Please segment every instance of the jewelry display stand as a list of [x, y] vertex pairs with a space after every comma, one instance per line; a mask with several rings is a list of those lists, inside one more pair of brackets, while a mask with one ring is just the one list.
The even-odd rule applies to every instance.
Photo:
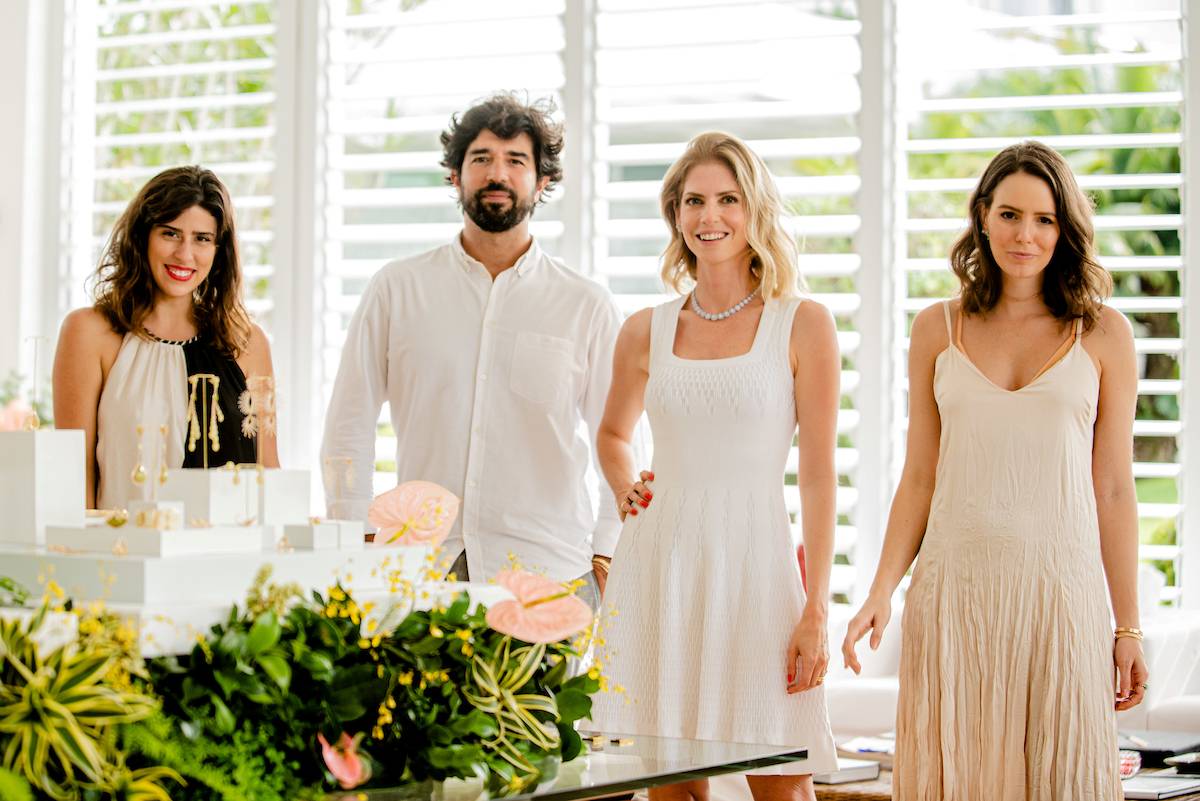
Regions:
[[44, 543], [46, 527], [52, 525], [83, 527], [84, 523], [84, 501], [86, 490], [83, 432], [78, 430], [31, 430], [12, 432], [0, 432], [0, 510], [4, 510], [4, 521], [0, 523], [0, 547], [9, 544], [39, 545]]
[[272, 566], [272, 583], [297, 583], [303, 592], [325, 589], [338, 580], [361, 599], [385, 598], [396, 579], [418, 583], [433, 551], [428, 547], [363, 547], [364, 522], [310, 519], [309, 475], [306, 471], [263, 469], [253, 464], [234, 468], [166, 470], [150, 468], [146, 476], [158, 484], [154, 500], [140, 501], [104, 517], [85, 519], [84, 433], [77, 430], [0, 432], [0, 507], [9, 513], [0, 525], [0, 572], [35, 591], [51, 578], [78, 604], [103, 601], [108, 609], [124, 616], [137, 628], [144, 655], [187, 652], [194, 644], [196, 634], [227, 618], [231, 604], [241, 602], [262, 565]]

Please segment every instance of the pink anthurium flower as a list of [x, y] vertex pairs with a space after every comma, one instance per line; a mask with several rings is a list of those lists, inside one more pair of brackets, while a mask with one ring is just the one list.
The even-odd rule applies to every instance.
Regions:
[[24, 430], [34, 411], [29, 405], [18, 399], [14, 399], [0, 409], [0, 431], [19, 431]]
[[497, 583], [512, 593], [514, 599], [495, 603], [487, 610], [486, 619], [489, 626], [499, 632], [526, 642], [548, 644], [563, 640], [586, 629], [592, 622], [592, 613], [588, 605], [561, 584], [546, 577], [517, 570], [504, 570], [496, 576]]
[[352, 789], [359, 786], [371, 778], [371, 769], [369, 763], [357, 750], [363, 736], [361, 732], [352, 738], [344, 731], [335, 745], [331, 745], [321, 733], [317, 734], [325, 765], [343, 789]]
[[448, 534], [458, 514], [460, 500], [446, 489], [434, 483], [425, 481], [409, 481], [376, 497], [368, 511], [368, 521], [378, 529], [374, 542], [378, 545], [440, 545]]

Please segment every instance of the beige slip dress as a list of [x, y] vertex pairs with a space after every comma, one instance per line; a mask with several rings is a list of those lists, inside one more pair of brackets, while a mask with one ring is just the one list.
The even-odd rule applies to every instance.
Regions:
[[996, 386], [970, 361], [953, 332], [948, 302], [943, 308], [952, 344], [935, 359], [934, 393], [942, 424], [935, 486], [927, 526], [904, 607], [894, 787], [896, 801], [1113, 800], [1123, 798], [1118, 775], [1111, 618], [1102, 563], [1092, 473], [1093, 432], [1100, 378], [1081, 342], [1081, 324], [1032, 382], [1014, 392]]

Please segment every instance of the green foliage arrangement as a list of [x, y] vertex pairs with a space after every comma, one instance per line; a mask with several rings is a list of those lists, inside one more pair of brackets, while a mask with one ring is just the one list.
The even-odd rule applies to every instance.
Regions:
[[[369, 602], [360, 605], [340, 583], [308, 598], [267, 583], [268, 572], [262, 572], [245, 605], [200, 639], [189, 655], [150, 660], [148, 670], [155, 692], [163, 698], [163, 716], [147, 723], [154, 737], [135, 736], [129, 744], [150, 760], [169, 766], [189, 779], [189, 789], [173, 798], [296, 799], [323, 789], [395, 785], [448, 778], [481, 778], [495, 794], [526, 788], [580, 753], [583, 745], [572, 724], [591, 712], [591, 695], [601, 688], [598, 671], [572, 677], [567, 667], [587, 646], [587, 633], [574, 642], [527, 643], [492, 629], [486, 619], [486, 609], [462, 593], [425, 611], [414, 609], [414, 591], [407, 586], [381, 609]], [[255, 783], [252, 796], [245, 782]]]

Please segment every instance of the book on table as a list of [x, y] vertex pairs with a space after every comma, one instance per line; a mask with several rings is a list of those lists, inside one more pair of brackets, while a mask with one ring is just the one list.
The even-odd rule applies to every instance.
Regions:
[[1143, 773], [1121, 781], [1125, 799], [1167, 799], [1185, 795], [1200, 793], [1200, 779], [1178, 775], [1172, 770], [1155, 773]]
[[1165, 758], [1193, 751], [1200, 751], [1200, 733], [1140, 730], [1121, 730], [1119, 734], [1119, 749], [1139, 751], [1142, 755], [1144, 765], [1161, 764]]
[[895, 741], [894, 732], [881, 735], [855, 737], [840, 744], [837, 748], [838, 756], [860, 760], [870, 760], [877, 763], [882, 768], [891, 770], [895, 747]]
[[880, 763], [875, 760], [853, 759], [838, 757], [838, 770], [831, 772], [813, 775], [813, 781], [818, 784], [841, 784], [853, 782], [870, 781], [877, 779], [880, 773]]

